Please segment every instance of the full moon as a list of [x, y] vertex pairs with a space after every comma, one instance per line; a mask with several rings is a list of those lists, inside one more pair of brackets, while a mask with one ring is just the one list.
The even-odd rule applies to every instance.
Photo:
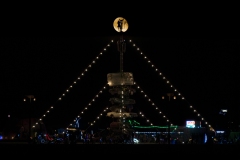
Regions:
[[128, 24], [125, 18], [121, 17], [119, 17], [115, 19], [113, 23], [113, 25], [114, 29], [118, 32], [126, 32], [128, 28]]

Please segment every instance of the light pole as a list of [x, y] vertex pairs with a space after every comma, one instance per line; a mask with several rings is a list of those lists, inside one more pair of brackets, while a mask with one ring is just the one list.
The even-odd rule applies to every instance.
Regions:
[[26, 98], [23, 99], [24, 102], [28, 101], [26, 100], [29, 99], [29, 143], [31, 140], [31, 103], [32, 101], [36, 101], [36, 97], [35, 99], [34, 95], [26, 95]]

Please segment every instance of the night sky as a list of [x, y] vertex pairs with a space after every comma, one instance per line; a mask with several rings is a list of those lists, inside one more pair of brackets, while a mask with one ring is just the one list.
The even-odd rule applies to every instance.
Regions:
[[[31, 103], [33, 117], [40, 118], [53, 104], [54, 108], [44, 119], [45, 124], [50, 127], [66, 127], [88, 104], [102, 88], [107, 82], [107, 73], [119, 72], [119, 54], [116, 43], [120, 36], [112, 26], [115, 16], [111, 21], [103, 25], [108, 25], [102, 32], [107, 32], [106, 36], [102, 35], [87, 35], [76, 37], [2, 37], [0, 40], [0, 50], [1, 54], [0, 63], [1, 83], [0, 88], [1, 104], [1, 129], [8, 118], [8, 114], [13, 119], [28, 118], [28, 104], [24, 103], [23, 99], [25, 95], [33, 94], [38, 101]], [[123, 68], [125, 72], [132, 72], [135, 81], [168, 118], [175, 124], [180, 125], [185, 125], [185, 120], [199, 120], [189, 107], [189, 103], [214, 127], [219, 126], [221, 121], [227, 120], [239, 123], [240, 106], [239, 95], [240, 51], [239, 47], [240, 43], [240, 39], [225, 39], [221, 38], [211, 39], [198, 39], [166, 38], [155, 35], [142, 36], [135, 33], [143, 28], [139, 29], [140, 22], [127, 18], [129, 25], [129, 31], [122, 34], [127, 44], [126, 52], [124, 53]], [[147, 118], [155, 125], [166, 125], [161, 115], [159, 115], [144, 96], [138, 91], [131, 97], [137, 101], [132, 112], [138, 112], [142, 111]], [[88, 122], [92, 122], [106, 107], [110, 105], [109, 100], [112, 97], [108, 90], [103, 91], [82, 117], [81, 122], [82, 126], [88, 126]], [[173, 92], [169, 86], [157, 72], [150, 66], [153, 64], [177, 90], [184, 96], [185, 100], [178, 99], [178, 95], [176, 100], [162, 100], [162, 96], [166, 96], [168, 92]], [[108, 127], [111, 120], [104, 116], [96, 125], [100, 128]], [[69, 87], [75, 81], [77, 82], [61, 101], [57, 100]], [[88, 67], [100, 52], [104, 52], [90, 69]], [[228, 109], [227, 115], [225, 116], [219, 114], [220, 109]], [[148, 63], [140, 53], [141, 51], [152, 63]], [[146, 125], [144, 118], [138, 118], [142, 125]], [[87, 67], [88, 70], [83, 77], [81, 74]], [[128, 42], [131, 39], [137, 47], [133, 47], [133, 43]], [[135, 50], [138, 46], [140, 51]], [[109, 43], [110, 47], [105, 47]], [[81, 76], [81, 80], [76, 79]], [[108, 50], [103, 51], [104, 47]], [[113, 39], [114, 43], [110, 43]]]

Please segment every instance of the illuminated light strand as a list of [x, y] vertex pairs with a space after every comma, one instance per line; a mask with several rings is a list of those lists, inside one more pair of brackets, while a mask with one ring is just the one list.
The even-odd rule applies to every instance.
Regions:
[[96, 122], [98, 120], [102, 117], [104, 112], [106, 112], [109, 108], [108, 107], [106, 108], [96, 117], [94, 121], [90, 123], [89, 127], [87, 127], [86, 131], [90, 126], [93, 126]]
[[153, 122], [152, 124], [149, 119], [143, 114], [141, 113], [143, 112], [139, 112], [139, 113], [141, 116], [142, 117], [146, 118], [147, 119], [147, 123], [148, 123], [152, 126], [153, 126]]
[[208, 127], [213, 129], [214, 130], [210, 124], [208, 124], [208, 122], [204, 119], [206, 118], [203, 118], [193, 106], [192, 108], [192, 104], [191, 106], [190, 102], [187, 101], [184, 96], [181, 96], [183, 95], [179, 92], [178, 91], [170, 82], [159, 70], [151, 61], [140, 49], [141, 48], [137, 47], [135, 43], [134, 44], [132, 40], [129, 40], [130, 43], [133, 43], [133, 48], [134, 46], [139, 53], [140, 51], [140, 56], [141, 54], [144, 58], [151, 66], [156, 72], [158, 72], [159, 75], [162, 76], [162, 79], [165, 80], [166, 83], [172, 88], [173, 88], [174, 92], [176, 92], [179, 97], [181, 97], [181, 99], [186, 101], [194, 113], [196, 113], [198, 117], [200, 117], [202, 121], [206, 122], [205, 123]]
[[[104, 90], [105, 90], [108, 85], [107, 83], [99, 92], [99, 93], [95, 95], [95, 97], [90, 101], [92, 102], [89, 102], [87, 106], [83, 107], [85, 108], [79, 113], [81, 114], [77, 114], [79, 115], [73, 120], [73, 123], [75, 123], [76, 119], [81, 117], [81, 115], [83, 115], [85, 110], [87, 110], [90, 105], [91, 107], [91, 105], [95, 100], [95, 99], [99, 97], [99, 96], [103, 91]], [[72, 122], [71, 125], [70, 123], [68, 127], [72, 127], [73, 126]]]
[[144, 96], [147, 100], [148, 97], [148, 101], [152, 104], [153, 108], [154, 106], [155, 108], [159, 113], [161, 116], [162, 114], [162, 118], [166, 119], [167, 124], [169, 122], [171, 125], [172, 127], [173, 125], [170, 121], [166, 116], [166, 114], [165, 116], [161, 110], [160, 110], [158, 106], [155, 105], [155, 104], [149, 97], [141, 88], [140, 86], [136, 84], [136, 82], [133, 83], [137, 86], [137, 89], [141, 91], [142, 94], [144, 94]]
[[[96, 122], [98, 120], [102, 117], [104, 112], [106, 112], [109, 108], [108, 107], [104, 109], [103, 112], [100, 113], [98, 117], [97, 115], [97, 119], [96, 117], [95, 120], [91, 123], [90, 124], [90, 125], [86, 130], [91, 126], [93, 126]], [[152, 126], [153, 126], [153, 122], [152, 124], [149, 119], [145, 118], [147, 117], [141, 112], [138, 113], [142, 116], [140, 117], [145, 117], [143, 118], [147, 119], [147, 124], [148, 123]]]
[[[62, 94], [59, 98], [60, 101], [64, 95], [65, 97], [65, 94], [69, 92], [69, 91], [77, 82], [78, 81], [81, 79], [81, 76], [84, 76], [85, 72], [87, 72], [89, 68], [91, 68], [94, 63], [95, 65], [96, 61], [97, 59], [98, 61], [99, 57], [104, 53], [102, 52], [104, 51], [100, 52], [98, 56], [96, 56], [94, 60], [89, 64], [87, 68], [85, 68], [83, 72], [78, 76], [77, 80], [74, 81], [65, 92], [65, 93]], [[110, 46], [110, 43], [114, 42], [113, 41], [112, 39], [111, 41], [108, 45], [107, 43], [107, 46], [102, 50], [106, 51], [106, 48]]]
[[[103, 56], [103, 52], [106, 52], [107, 48], [108, 47], [112, 46], [110, 44], [114, 42], [114, 40], [111, 40], [110, 43], [107, 44], [105, 48], [104, 46], [102, 53], [101, 51], [98, 56], [96, 56], [94, 60], [88, 65], [88, 67], [84, 69], [84, 70], [78, 77], [69, 87], [58, 99], [54, 104], [54, 105], [51, 106], [42, 116], [36, 123], [37, 126], [38, 124], [38, 122], [43, 120], [50, 111], [51, 110], [53, 109], [55, 104], [60, 101], [61, 101], [64, 96], [66, 96], [66, 95], [70, 90], [71, 89], [72, 89], [75, 84], [76, 86], [77, 81], [78, 81], [82, 78], [80, 77], [85, 75], [83, 74], [88, 71], [88, 69], [92, 67], [92, 65], [96, 63], [96, 59], [97, 61], [102, 54]], [[31, 127], [35, 128], [35, 124], [34, 126]]]

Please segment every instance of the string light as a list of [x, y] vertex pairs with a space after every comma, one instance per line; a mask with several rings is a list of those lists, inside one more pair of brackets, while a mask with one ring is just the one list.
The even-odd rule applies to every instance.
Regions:
[[[99, 92], [96, 96], [95, 94], [95, 96], [88, 105], [89, 106], [84, 107], [84, 108], [80, 113], [73, 121], [74, 123], [75, 119], [76, 119], [80, 117], [81, 117], [82, 114], [84, 114], [84, 110], [87, 110], [90, 105], [91, 107], [91, 103], [95, 101], [95, 99], [99, 97], [99, 94], [101, 94], [103, 89], [104, 90], [107, 88], [105, 87], [109, 85], [107, 83]], [[67, 127], [71, 127], [73, 125], [71, 124]]]
[[[162, 80], [163, 78], [166, 82], [166, 84], [170, 85], [170, 87], [174, 89], [174, 91], [178, 93], [179, 96], [182, 96], [182, 100], [185, 100], [190, 106], [190, 103], [185, 99], [187, 98], [184, 98], [180, 92], [179, 93], [175, 87], [173, 87], [173, 86], [168, 79], [164, 76], [163, 75], [156, 67], [147, 57], [141, 50], [139, 46], [138, 48], [134, 42], [134, 45], [133, 46], [139, 49], [136, 50], [140, 53], [140, 56], [141, 54], [146, 61], [147, 59], [148, 64], [150, 64], [155, 71], [158, 71], [159, 75], [162, 76]], [[200, 116], [200, 115], [196, 110], [196, 109], [194, 109], [191, 105], [190, 109], [191, 108], [193, 112]], [[131, 43], [133, 43], [133, 41], [131, 40], [128, 41]], [[204, 120], [204, 118], [201, 119]], [[193, 111], [195, 110], [195, 112]], [[211, 126], [210, 124], [209, 126]]]
[[147, 119], [147, 120], [146, 119], [147, 123], [150, 123], [148, 124], [153, 125], [153, 123], [151, 123], [149, 119], [148, 120], [146, 117], [142, 112], [138, 113], [143, 117], [146, 118]]
[[[72, 89], [75, 84], [76, 86], [77, 81], [81, 80], [81, 76], [85, 76], [84, 75], [84, 73], [87, 72], [92, 65], [95, 64], [96, 60], [100, 58], [99, 57], [103, 54], [103, 51], [105, 52], [110, 45], [110, 44], [114, 42], [115, 41], [111, 40], [110, 43], [108, 43], [106, 47], [105, 46], [102, 52], [101, 51], [97, 57], [96, 55], [96, 57], [90, 64], [89, 66], [88, 64], [88, 67], [84, 69], [84, 70], [80, 75], [80, 76], [78, 76], [77, 80], [74, 80], [74, 81], [66, 91], [62, 94], [61, 95], [55, 103], [56, 104], [57, 102], [62, 100], [62, 97], [66, 96], [66, 92], [67, 94], [71, 88]], [[42, 118], [46, 116], [46, 112], [45, 114], [37, 121], [42, 121]], [[51, 106], [51, 110], [53, 107], [54, 106]]]
[[[107, 111], [109, 109], [107, 108], [103, 110], [103, 112], [98, 115], [96, 119], [95, 117], [95, 120], [92, 122], [91, 122], [89, 126], [86, 130], [91, 126], [92, 126], [97, 122], [95, 121], [100, 120], [101, 116], [102, 118], [103, 113]], [[153, 122], [152, 124], [149, 119], [148, 120], [142, 112], [138, 113], [142, 116], [139, 117], [143, 117], [147, 119], [146, 122], [150, 124], [152, 126], [153, 126]]]
[[100, 113], [97, 117], [97, 119], [96, 117], [94, 121], [90, 123], [90, 125], [86, 130], [91, 126], [95, 124], [97, 120], [101, 119], [100, 118], [103, 114], [105, 112], [108, 110], [108, 107], [104, 109], [103, 112]]
[[[137, 89], [139, 89], [140, 90], [143, 95], [144, 93], [144, 97], [149, 99], [148, 100], [150, 103], [151, 101], [152, 106], [155, 107], [156, 111], [157, 109], [160, 115], [161, 113], [162, 117], [168, 120], [165, 120], [168, 122], [169, 121], [168, 118], [165, 117], [167, 116], [163, 115], [162, 115], [162, 111], [160, 111], [160, 110], [155, 104], [147, 95], [141, 88], [138, 84]], [[136, 81], [135, 84], [136, 85], [137, 85]], [[171, 125], [173, 125], [172, 123]]]

